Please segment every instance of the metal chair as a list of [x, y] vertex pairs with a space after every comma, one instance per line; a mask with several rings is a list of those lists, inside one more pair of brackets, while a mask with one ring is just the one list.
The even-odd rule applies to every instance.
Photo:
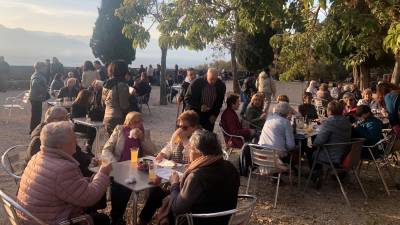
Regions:
[[141, 96], [138, 96], [138, 100], [140, 109], [141, 112], [142, 110], [142, 106], [143, 104], [147, 105], [147, 107], [149, 111], [150, 115], [151, 113], [151, 111], [148, 103], [150, 99], [150, 93], [148, 93]]
[[24, 163], [23, 157], [24, 158], [26, 150], [28, 146], [26, 145], [17, 145], [9, 148], [4, 152], [1, 158], [1, 165], [7, 174], [11, 176], [14, 180], [17, 185], [21, 177], [23, 171]]
[[[369, 163], [373, 162], [377, 170], [386, 192], [389, 197], [390, 195], [390, 191], [382, 173], [381, 168], [385, 167], [389, 175], [394, 183], [396, 183], [396, 182], [390, 169], [390, 159], [389, 161], [390, 156], [393, 152], [394, 148], [393, 148], [397, 140], [396, 136], [393, 134], [389, 134], [383, 139], [376, 143], [375, 145], [371, 146], [363, 146], [364, 150], [368, 150], [369, 153], [371, 157], [371, 159], [363, 159], [362, 161]], [[374, 149], [376, 149], [383, 152], [380, 156], [376, 157], [373, 152]]]
[[[31, 222], [35, 222], [31, 224], [47, 225], [45, 222], [34, 216], [34, 215], [24, 208], [16, 201], [11, 197], [1, 190], [0, 191], [0, 199], [7, 215], [8, 219], [12, 225], [19, 225], [23, 223], [21, 223], [20, 214], [24, 215], [25, 219], [27, 219]], [[81, 216], [62, 221], [57, 224], [62, 225], [67, 225], [80, 224], [82, 225], [82, 222], [87, 225], [91, 225], [90, 220], [87, 215], [83, 215]]]
[[[286, 165], [282, 163], [279, 157], [279, 150], [273, 148], [269, 146], [265, 146], [254, 144], [248, 144], [250, 148], [251, 157], [252, 163], [251, 167], [249, 169], [249, 174], [247, 183], [246, 194], [248, 194], [252, 174], [270, 177], [277, 180], [275, 196], [274, 203], [274, 208], [276, 208], [278, 197], [280, 181], [282, 173], [287, 171], [290, 169]], [[278, 174], [277, 176], [274, 174]]]
[[22, 214], [28, 219], [32, 222], [35, 222], [35, 224], [43, 225], [47, 225], [46, 223], [36, 217], [27, 210], [24, 208], [12, 198], [5, 193], [1, 190], [0, 191], [0, 198], [8, 219], [12, 225], [18, 225], [22, 224], [20, 221], [20, 217], [18, 216], [17, 211]]
[[224, 159], [227, 160], [228, 160], [231, 154], [235, 148], [232, 145], [232, 139], [237, 138], [241, 140], [244, 145], [245, 141], [245, 140], [243, 136], [234, 135], [230, 134], [226, 131], [224, 129], [222, 125], [223, 124], [219, 124], [219, 126], [223, 134], [225, 142], [226, 149], [222, 151], [224, 151]]
[[[338, 171], [352, 171], [367, 201], [368, 197], [359, 177], [357, 171], [359, 167], [361, 158], [361, 152], [363, 144], [365, 140], [360, 138], [358, 139], [353, 139], [349, 142], [325, 144], [317, 150], [316, 156], [311, 169], [310, 174], [307, 180], [306, 185], [304, 190], [306, 190], [313, 174], [313, 172], [317, 163], [321, 164], [324, 166], [328, 165], [333, 172], [336, 179], [339, 184], [341, 191], [346, 201], [349, 206], [351, 205], [343, 186], [338, 175]], [[350, 150], [343, 162], [341, 167], [335, 167], [333, 163], [329, 152], [329, 148], [333, 146], [343, 146], [343, 148], [349, 147]], [[318, 158], [321, 152], [325, 153], [327, 157], [329, 162], [319, 161]]]
[[194, 219], [199, 219], [216, 218], [226, 216], [230, 216], [228, 225], [244, 225], [248, 224], [256, 203], [257, 199], [255, 196], [249, 195], [238, 195], [238, 199], [244, 199], [248, 203], [244, 206], [239, 207], [235, 209], [215, 213], [199, 214], [195, 214], [187, 213], [189, 214], [179, 215], [176, 219], [176, 224], [183, 224], [194, 225]]
[[14, 97], [10, 97], [6, 98], [5, 103], [1, 106], [4, 106], [2, 107], [9, 111], [8, 116], [6, 123], [7, 124], [8, 124], [12, 114], [13, 109], [17, 109], [22, 110], [26, 109], [26, 106], [28, 102], [29, 98], [29, 90], [28, 90], [21, 93]]
[[321, 118], [326, 118], [327, 116], [327, 112], [326, 107], [328, 103], [329, 102], [325, 99], [319, 98], [315, 98], [313, 99], [315, 107], [317, 111], [318, 117]]

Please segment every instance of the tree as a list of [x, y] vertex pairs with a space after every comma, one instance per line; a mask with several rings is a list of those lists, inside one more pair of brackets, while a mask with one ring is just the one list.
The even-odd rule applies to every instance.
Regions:
[[248, 70], [254, 72], [260, 70], [267, 69], [272, 63], [274, 57], [274, 53], [272, 48], [269, 43], [269, 39], [273, 36], [275, 32], [267, 26], [265, 29], [255, 32], [254, 34], [246, 32], [241, 32], [238, 36], [236, 48], [237, 48], [237, 57], [239, 64], [243, 66]]
[[[132, 45], [135, 47], [145, 48], [150, 39], [150, 35], [149, 31], [154, 24], [157, 24], [157, 28], [160, 32], [159, 42], [159, 46], [161, 50], [161, 66], [160, 89], [160, 105], [167, 105], [166, 90], [166, 60], [168, 49], [174, 48], [176, 49], [183, 46], [186, 46], [192, 49], [202, 49], [206, 46], [198, 39], [193, 39], [190, 43], [185, 40], [183, 33], [184, 31], [178, 27], [179, 20], [182, 16], [182, 11], [180, 11], [172, 1], [146, 0], [125, 0], [120, 8], [116, 10], [116, 15], [124, 21], [124, 25], [122, 30], [124, 35], [132, 41]], [[145, 19], [150, 19], [150, 24], [145, 23]]]
[[114, 15], [115, 9], [119, 8], [122, 0], [102, 0], [101, 6], [98, 10], [99, 15], [95, 23], [95, 27], [93, 31], [92, 37], [90, 41], [90, 46], [95, 57], [100, 59], [104, 64], [110, 63], [114, 60], [119, 59], [123, 59], [129, 64], [135, 60], [135, 55], [136, 51], [132, 47], [131, 43], [121, 32], [123, 25], [122, 21]]

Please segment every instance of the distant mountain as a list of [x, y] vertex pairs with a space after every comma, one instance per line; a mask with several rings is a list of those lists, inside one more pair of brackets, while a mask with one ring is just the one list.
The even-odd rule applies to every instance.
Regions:
[[[6, 60], [12, 65], [33, 65], [34, 62], [45, 60], [54, 56], [58, 57], [65, 66], [73, 66], [82, 65], [85, 60], [94, 60], [89, 44], [90, 36], [76, 36], [37, 31], [30, 31], [18, 28], [8, 28], [0, 24], [0, 55], [5, 56]], [[199, 52], [182, 49], [177, 50], [172, 50], [168, 52], [167, 61], [167, 66], [172, 67], [176, 64], [184, 67], [197, 65], [210, 62], [212, 58], [212, 50], [207, 50]], [[151, 64], [155, 65], [160, 63], [160, 58], [161, 52], [158, 46], [158, 40], [152, 39], [145, 50], [138, 49], [136, 55], [136, 60], [132, 63], [136, 67], [141, 64], [146, 65]]]

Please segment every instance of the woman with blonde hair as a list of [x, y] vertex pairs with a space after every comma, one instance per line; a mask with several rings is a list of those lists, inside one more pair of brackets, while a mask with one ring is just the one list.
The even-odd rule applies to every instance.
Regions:
[[261, 130], [265, 122], [267, 115], [267, 113], [263, 112], [264, 100], [264, 94], [262, 93], [257, 93], [252, 96], [252, 97], [249, 105], [246, 111], [246, 119], [250, 124], [250, 128], [254, 129]]
[[[131, 160], [131, 148], [138, 148], [138, 157], [142, 157], [145, 153], [142, 144], [144, 140], [144, 130], [143, 121], [141, 113], [135, 112], [131, 112], [127, 114], [123, 125], [117, 125], [105, 145], [102, 152], [102, 158], [106, 159], [111, 162], [118, 162]], [[112, 207], [110, 215], [113, 223], [118, 224], [123, 221], [123, 216], [131, 194], [130, 190], [119, 184], [112, 182], [111, 185], [111, 203]]]
[[256, 86], [258, 90], [258, 92], [260, 92], [264, 93], [265, 98], [266, 102], [265, 103], [264, 112], [268, 112], [270, 103], [271, 103], [271, 99], [275, 97], [276, 91], [275, 83], [274, 82], [272, 78], [267, 72], [263, 71], [259, 74], [257, 81], [256, 82]]

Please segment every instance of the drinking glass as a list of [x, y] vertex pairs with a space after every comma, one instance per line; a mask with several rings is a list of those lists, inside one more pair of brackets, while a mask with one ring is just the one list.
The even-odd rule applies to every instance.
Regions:
[[156, 166], [154, 162], [153, 161], [149, 162], [148, 167], [149, 176], [148, 174], [149, 180], [151, 182], [155, 182], [157, 177], [156, 174]]
[[131, 161], [132, 165], [136, 165], [138, 159], [138, 155], [139, 149], [137, 148], [132, 148], [130, 149], [131, 151]]

